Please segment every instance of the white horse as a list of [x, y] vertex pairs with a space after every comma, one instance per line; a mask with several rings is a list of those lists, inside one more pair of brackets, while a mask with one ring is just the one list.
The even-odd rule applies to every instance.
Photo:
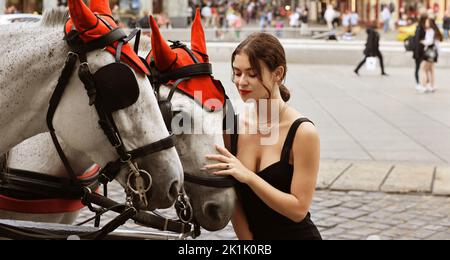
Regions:
[[[46, 116], [49, 102], [65, 63], [69, 48], [63, 40], [63, 34], [60, 22], [54, 25], [45, 23], [38, 25], [14, 25], [2, 28], [0, 32], [0, 51], [2, 55], [0, 62], [0, 129], [0, 154], [7, 152], [13, 147], [28, 138], [47, 131]], [[118, 154], [98, 124], [99, 117], [94, 106], [89, 106], [85, 88], [78, 76], [77, 69], [75, 69], [54, 115], [53, 124], [57, 134], [66, 145], [86, 154], [90, 159], [102, 166], [118, 158]], [[132, 70], [138, 84], [139, 96], [135, 103], [125, 108], [112, 113], [112, 117], [121, 136], [125, 150], [130, 151], [154, 143], [169, 136], [158, 107], [157, 102], [146, 75]], [[183, 173], [178, 154], [173, 147], [159, 152], [134, 159], [139, 168], [150, 173], [154, 182], [151, 188], [145, 195], [149, 209], [170, 207], [174, 202], [182, 185]], [[78, 31], [83, 31], [85, 27], [93, 27], [98, 19], [80, 0], [69, 1], [71, 17]], [[116, 62], [112, 54], [102, 49], [88, 53], [87, 58], [91, 71], [95, 72], [106, 65]], [[129, 171], [128, 167], [123, 167], [117, 179], [122, 185], [126, 185]], [[123, 88], [125, 94], [128, 88]]]
[[[7, 219], [66, 224], [71, 224], [75, 222], [81, 208], [85, 206], [81, 204], [80, 199], [76, 200], [60, 199], [28, 200], [22, 200], [14, 199], [3, 196], [0, 199], [0, 218]], [[7, 168], [16, 169], [43, 174], [56, 177], [64, 178], [68, 178], [67, 172], [57, 153], [49, 133], [42, 133], [26, 140], [13, 148], [8, 154], [6, 161]], [[81, 176], [89, 172], [98, 170], [97, 166], [84, 154], [62, 143], [63, 148], [75, 172]]]
[[[178, 115], [183, 115], [183, 119], [192, 120], [192, 127], [199, 129], [201, 134], [181, 133], [177, 138], [176, 146], [186, 172], [200, 176], [212, 178], [211, 185], [218, 178], [199, 171], [207, 162], [204, 155], [215, 153], [214, 145], [224, 145], [222, 134], [222, 123], [223, 115], [221, 110], [214, 112], [209, 112], [205, 110], [191, 98], [181, 93], [175, 93], [172, 99], [173, 110], [178, 111]], [[229, 187], [224, 188], [208, 187], [208, 179], [205, 184], [201, 185], [195, 183], [185, 182], [186, 190], [194, 207], [195, 220], [204, 228], [210, 230], [218, 230], [223, 228], [229, 221], [234, 206], [235, 196], [234, 190]], [[62, 175], [66, 174], [58, 160], [51, 141], [47, 135], [40, 135], [15, 147], [10, 153], [8, 160], [10, 167], [24, 169], [31, 171], [46, 173], [53, 175]], [[67, 148], [67, 156], [73, 161], [73, 165], [78, 167], [81, 172], [93, 163], [89, 160], [84, 160], [83, 156]], [[168, 96], [169, 86], [162, 86], [160, 93], [163, 98]], [[55, 161], [58, 163], [52, 165], [35, 163], [42, 160]], [[47, 153], [36, 154], [31, 147], [38, 147]], [[201, 25], [197, 19], [193, 26], [193, 31], [197, 31], [195, 27], [202, 29]], [[193, 35], [193, 41], [204, 41], [204, 37]], [[68, 213], [64, 218], [71, 219], [77, 214]], [[20, 214], [9, 215], [16, 219], [22, 219]], [[51, 219], [51, 215], [43, 215], [43, 219]], [[59, 215], [53, 218], [57, 223]], [[176, 116], [174, 123], [178, 123]], [[147, 50], [140, 48], [142, 52]], [[67, 217], [72, 214], [72, 218]], [[38, 158], [42, 156], [47, 158]]]
[[[171, 128], [177, 136], [176, 147], [181, 159], [185, 173], [184, 187], [193, 204], [195, 220], [204, 228], [211, 231], [223, 229], [230, 220], [236, 198], [235, 190], [229, 185], [214, 185], [226, 181], [218, 177], [201, 170], [204, 166], [213, 162], [206, 159], [204, 155], [217, 153], [214, 145], [224, 146], [223, 125], [224, 111], [220, 109], [212, 112], [203, 107], [202, 101], [189, 96], [178, 88], [171, 97], [172, 110], [177, 113], [171, 121]], [[148, 62], [152, 60], [157, 70], [162, 70], [167, 65], [172, 67], [162, 72], [174, 72], [178, 69], [194, 64], [193, 58], [182, 48], [171, 49], [163, 38], [155, 22], [152, 18], [150, 22], [152, 31], [151, 44], [153, 49], [147, 58]], [[207, 63], [206, 40], [202, 26], [199, 11], [191, 27], [191, 55], [195, 56], [199, 63]], [[220, 92], [220, 87], [215, 85], [212, 76], [193, 76], [181, 83], [190, 88], [204, 94], [211, 88]], [[171, 84], [162, 84], [159, 89], [160, 99], [167, 100], [173, 86], [177, 83], [174, 79]], [[201, 183], [189, 181], [192, 179], [204, 179]], [[179, 126], [181, 121], [184, 126]]]

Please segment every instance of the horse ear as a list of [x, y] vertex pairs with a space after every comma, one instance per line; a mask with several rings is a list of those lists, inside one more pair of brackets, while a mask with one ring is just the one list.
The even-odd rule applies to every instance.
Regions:
[[192, 25], [191, 34], [191, 49], [199, 52], [203, 54], [207, 54], [206, 43], [205, 35], [203, 27], [201, 21], [200, 9], [196, 9], [196, 15]]
[[177, 57], [176, 53], [173, 51], [164, 39], [161, 34], [158, 26], [153, 16], [150, 16], [150, 25], [152, 33], [151, 40], [153, 57], [154, 57], [156, 67], [161, 71], [167, 71], [170, 67], [175, 61]]
[[76, 29], [80, 32], [84, 31], [93, 27], [97, 24], [97, 18], [92, 12], [84, 3], [82, 0], [70, 0], [68, 1], [69, 13], [71, 18], [74, 24]]
[[109, 0], [91, 0], [90, 3], [90, 10], [95, 13], [108, 15], [112, 16], [112, 12], [109, 5]]

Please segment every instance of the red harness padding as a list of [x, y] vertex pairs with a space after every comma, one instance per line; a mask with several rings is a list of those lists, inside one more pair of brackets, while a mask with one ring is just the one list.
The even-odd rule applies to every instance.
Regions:
[[[81, 33], [80, 38], [86, 43], [93, 41], [108, 33], [113, 29], [118, 28], [118, 26], [112, 18], [109, 11], [105, 9], [106, 14], [100, 13], [101, 17], [108, 25], [104, 24], [99, 18], [94, 15], [90, 15], [91, 11], [83, 4], [70, 8], [71, 17], [76, 16], [78, 28], [83, 28], [83, 31], [77, 30]], [[143, 73], [147, 75], [151, 75], [146, 65], [141, 60], [129, 44], [125, 44], [122, 49], [121, 60], [131, 66], [136, 72]], [[65, 32], [68, 33], [74, 28], [74, 22], [72, 17], [67, 22], [65, 26]], [[118, 42], [114, 42], [113, 46], [107, 46], [106, 50], [115, 56]], [[92, 28], [91, 24], [96, 24], [96, 26]], [[96, 8], [96, 11], [101, 11], [100, 9]]]
[[[49, 214], [68, 213], [77, 211], [85, 207], [81, 202], [81, 199], [74, 200], [66, 199], [54, 199], [32, 200], [23, 200], [12, 198], [6, 196], [0, 195], [0, 210], [20, 213], [41, 214]], [[99, 165], [94, 165], [83, 174], [77, 178], [81, 180], [86, 179], [98, 173], [100, 169]]]
[[[164, 39], [154, 18], [150, 16], [150, 24], [152, 31], [152, 49], [146, 60], [148, 64], [154, 62], [159, 72], [164, 73], [185, 67], [189, 65], [195, 64], [195, 62], [188, 52], [182, 48], [178, 48], [172, 49]], [[225, 92], [220, 82], [216, 80], [210, 75], [196, 76], [182, 82], [178, 85], [178, 89], [194, 99], [201, 104], [208, 110], [218, 110], [224, 107], [225, 101]], [[198, 10], [192, 26], [191, 37], [191, 49], [193, 54], [199, 63], [208, 63], [209, 59], [207, 53], [205, 36], [201, 21], [199, 10]], [[172, 84], [176, 81], [170, 81], [169, 84]]]

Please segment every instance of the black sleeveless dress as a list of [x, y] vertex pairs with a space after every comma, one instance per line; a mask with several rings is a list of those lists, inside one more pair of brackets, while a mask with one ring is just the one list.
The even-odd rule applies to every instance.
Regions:
[[[295, 222], [284, 216], [278, 213], [265, 204], [253, 191], [250, 187], [242, 183], [240, 183], [235, 187], [247, 218], [250, 230], [255, 240], [322, 240], [321, 236], [317, 228], [310, 218], [310, 213], [300, 222]], [[289, 164], [290, 153], [296, 132], [300, 125], [305, 122], [312, 122], [306, 118], [300, 118], [294, 122], [289, 131], [285, 142], [283, 148], [280, 161], [273, 164], [256, 174], [276, 188], [289, 194], [293, 175], [293, 165]], [[238, 135], [232, 135], [232, 154], [237, 155], [237, 149]]]

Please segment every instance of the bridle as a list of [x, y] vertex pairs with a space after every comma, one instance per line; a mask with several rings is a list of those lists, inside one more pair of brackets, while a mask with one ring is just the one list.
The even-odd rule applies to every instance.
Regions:
[[[194, 64], [171, 70], [167, 72], [159, 72], [154, 61], [150, 62], [149, 67], [151, 74], [150, 80], [156, 96], [168, 130], [171, 132], [171, 122], [173, 115], [171, 100], [176, 90], [183, 94], [185, 92], [179, 91], [178, 86], [183, 82], [197, 76], [212, 76], [212, 65], [209, 63], [201, 63], [191, 50], [184, 44], [179, 41], [172, 41], [171, 49], [175, 49], [180, 48], [187, 52], [193, 61]], [[216, 188], [230, 188], [235, 186], [236, 181], [233, 177], [227, 176], [201, 176], [186, 172], [184, 174], [184, 180], [191, 183], [204, 186]], [[234, 110], [232, 104], [225, 93], [225, 104], [223, 109], [225, 113], [223, 122], [224, 130], [228, 130], [225, 127], [230, 119], [234, 121]], [[160, 93], [160, 87], [164, 84], [169, 86], [170, 90], [167, 98], [163, 99]], [[223, 88], [222, 84], [217, 80], [213, 80], [217, 86]], [[166, 84], [170, 81], [174, 81], [174, 84]], [[204, 54], [197, 52], [203, 56]]]
[[[165, 231], [180, 232], [184, 238], [188, 233], [194, 238], [201, 233], [197, 225], [193, 231], [191, 223], [184, 221], [176, 221], [142, 211], [137, 211], [133, 204], [133, 197], [137, 195], [140, 201], [146, 205], [145, 192], [150, 189], [152, 182], [150, 174], [138, 168], [133, 159], [145, 156], [175, 147], [173, 134], [156, 142], [128, 152], [124, 146], [118, 130], [112, 116], [112, 112], [129, 106], [136, 102], [137, 97], [132, 95], [128, 100], [114, 104], [105, 103], [108, 97], [98, 83], [97, 73], [103, 69], [103, 74], [108, 69], [121, 72], [128, 67], [120, 63], [122, 47], [136, 35], [135, 53], [139, 44], [139, 31], [135, 30], [128, 37], [121, 29], [114, 29], [96, 13], [97, 21], [106, 24], [111, 31], [98, 39], [86, 44], [82, 42], [79, 36], [85, 33], [72, 30], [66, 34], [65, 38], [70, 48], [67, 58], [56, 87], [51, 97], [47, 114], [47, 124], [55, 147], [69, 175], [69, 180], [57, 178], [48, 183], [51, 188], [55, 188], [55, 183], [63, 183], [64, 185], [57, 187], [59, 193], [55, 194], [55, 198], [65, 198], [69, 193], [71, 198], [83, 198], [81, 202], [97, 213], [95, 217], [95, 227], [99, 226], [100, 216], [108, 211], [114, 211], [121, 214], [96, 232], [88, 234], [82, 238], [101, 239], [130, 218], [142, 225]], [[80, 79], [83, 83], [89, 98], [89, 104], [94, 106], [99, 117], [99, 124], [107, 138], [116, 151], [119, 157], [117, 160], [109, 162], [101, 171], [101, 175], [94, 175], [88, 180], [79, 180], [68, 160], [57, 138], [53, 124], [53, 117], [71, 77], [74, 71], [77, 60], [81, 60], [78, 73]], [[109, 46], [118, 41], [115, 66], [106, 65], [93, 75], [90, 71], [86, 53]], [[130, 169], [127, 179], [127, 201], [124, 205], [107, 198], [106, 184], [114, 179], [125, 165]], [[27, 239], [65, 239], [65, 235], [47, 234], [28, 234], [26, 229], [10, 227], [0, 224], [0, 234], [6, 229], [13, 237], [21, 237]], [[0, 189], [4, 183], [8, 185], [16, 175], [15, 169], [8, 169], [7, 164], [7, 156], [3, 154], [0, 158]], [[25, 172], [28, 178], [19, 178], [20, 184], [25, 183], [29, 189], [30, 180], [37, 181], [35, 186], [42, 190], [42, 174], [36, 173], [31, 177], [29, 172]], [[93, 192], [97, 189], [99, 181], [104, 184], [105, 197]], [[190, 205], [187, 197], [177, 200], [182, 203], [187, 199], [187, 205]], [[94, 208], [91, 204], [99, 205], [103, 208]], [[42, 195], [46, 195], [48, 190], [43, 190]]]
[[[127, 151], [124, 146], [122, 139], [112, 116], [112, 111], [106, 107], [108, 96], [101, 92], [103, 86], [99, 86], [96, 81], [96, 74], [91, 74], [87, 57], [87, 53], [109, 46], [116, 42], [119, 42], [116, 48], [116, 62], [105, 66], [112, 70], [131, 70], [125, 65], [120, 63], [120, 59], [123, 45], [136, 36], [137, 31], [132, 32], [128, 37], [121, 29], [111, 27], [106, 21], [96, 14], [98, 19], [97, 23], [102, 22], [112, 30], [99, 38], [88, 43], [84, 43], [79, 36], [86, 32], [77, 32], [74, 27], [70, 32], [66, 33], [65, 39], [69, 46], [70, 50], [68, 56], [54, 92], [51, 98], [47, 116], [47, 124], [53, 141], [57, 151], [69, 175], [73, 182], [77, 183], [74, 171], [62, 149], [55, 132], [53, 125], [53, 117], [72, 74], [77, 60], [80, 61], [78, 72], [79, 78], [83, 83], [89, 98], [89, 105], [94, 106], [99, 117], [99, 124], [110, 143], [114, 148], [119, 157], [117, 160], [108, 163], [106, 167], [102, 170], [103, 176], [101, 180], [106, 181], [110, 181], [115, 178], [123, 166], [127, 166], [130, 170], [127, 179], [127, 200], [131, 205], [134, 197], [139, 196], [139, 200], [146, 206], [149, 206], [144, 193], [150, 189], [152, 182], [150, 174], [146, 171], [139, 168], [132, 160], [175, 147], [173, 135], [167, 137], [154, 143], [139, 148], [131, 151]], [[127, 106], [132, 105], [136, 100], [127, 101], [118, 109], [122, 109]]]

